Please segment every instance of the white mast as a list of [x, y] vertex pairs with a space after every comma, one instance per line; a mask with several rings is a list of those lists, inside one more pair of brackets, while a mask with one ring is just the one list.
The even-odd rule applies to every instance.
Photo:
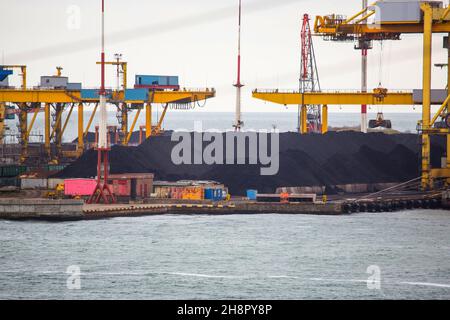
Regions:
[[101, 43], [102, 47], [101, 58], [101, 86], [99, 94], [100, 109], [99, 126], [99, 130], [98, 149], [108, 149], [107, 132], [107, 120], [106, 101], [105, 78], [105, 43], [104, 30], [105, 32], [104, 23], [104, 0], [102, 0], [102, 36]]

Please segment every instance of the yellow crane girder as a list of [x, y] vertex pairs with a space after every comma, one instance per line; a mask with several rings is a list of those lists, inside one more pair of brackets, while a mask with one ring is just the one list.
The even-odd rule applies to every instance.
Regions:
[[[363, 104], [370, 105], [408, 105], [410, 106], [415, 104], [412, 92], [388, 92], [384, 95], [380, 95], [375, 92], [364, 93], [355, 91], [353, 92], [310, 92], [306, 93], [292, 92], [281, 92], [277, 90], [266, 91], [254, 90], [252, 94], [254, 98], [266, 101], [283, 105], [359, 105]], [[442, 102], [435, 102], [436, 104], [440, 104]]]
[[[367, 23], [368, 18], [375, 14], [374, 6], [378, 3], [375, 3], [347, 19], [341, 19], [338, 15], [320, 16], [316, 17], [314, 25], [314, 31], [316, 35], [325, 36], [346, 36], [379, 35], [402, 34], [424, 34], [424, 25], [423, 21], [409, 21], [390, 23]], [[431, 28], [432, 33], [450, 33], [450, 7], [442, 8], [438, 8], [430, 7], [432, 23]]]
[[[80, 91], [50, 90], [28, 89], [0, 89], [0, 102], [9, 103], [92, 103], [100, 102], [98, 98], [92, 99], [82, 99]], [[186, 103], [204, 100], [215, 97], [215, 89], [207, 89], [205, 90], [190, 90], [168, 91], [156, 91], [153, 95], [152, 103]], [[114, 91], [112, 96], [125, 103], [145, 103], [149, 101], [135, 100], [124, 100], [124, 95], [123, 91], [118, 92]]]

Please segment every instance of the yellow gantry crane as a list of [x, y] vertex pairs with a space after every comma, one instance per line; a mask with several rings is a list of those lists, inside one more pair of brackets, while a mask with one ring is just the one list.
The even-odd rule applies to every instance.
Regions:
[[[28, 110], [27, 109], [27, 105], [23, 104], [18, 104], [17, 106], [19, 110], [19, 123], [20, 133], [22, 148], [22, 154], [26, 154], [27, 148], [26, 138], [29, 134], [28, 133], [26, 119]], [[27, 87], [27, 65], [1, 65], [0, 67], [4, 70], [13, 70], [17, 69], [20, 70], [21, 84], [21, 88], [23, 89]], [[3, 143], [5, 127], [6, 109], [6, 103], [0, 100], [0, 143]]]
[[[450, 34], [450, 7], [444, 7], [443, 1], [378, 1], [367, 8], [348, 18], [344, 16], [335, 14], [316, 17], [314, 28], [315, 34], [332, 41], [356, 41], [359, 48], [371, 41], [396, 40], [400, 39], [401, 34], [423, 34], [423, 87], [420, 99], [414, 98], [413, 92], [399, 92], [378, 88], [372, 92], [364, 93], [358, 91], [350, 92], [326, 92], [301, 94], [297, 92], [281, 92], [277, 90], [264, 91], [256, 89], [253, 93], [253, 97], [264, 100], [285, 105], [290, 104], [297, 105], [311, 103], [324, 105], [325, 114], [327, 105], [350, 105], [367, 104], [378, 105], [382, 104], [391, 105], [412, 105], [419, 102], [422, 106], [422, 120], [417, 124], [422, 137], [422, 162], [421, 166], [422, 176], [422, 189], [432, 189], [436, 178], [445, 178], [450, 184], [450, 123], [449, 119], [450, 107], [450, 88], [446, 94], [447, 98], [440, 101], [433, 101], [431, 88], [432, 52], [432, 34]], [[430, 158], [430, 135], [445, 135], [447, 139], [447, 167], [431, 169]], [[434, 126], [438, 118], [442, 118], [447, 125], [443, 128]], [[431, 111], [431, 104], [441, 105], [438, 112], [432, 116]], [[450, 63], [450, 37], [447, 37], [445, 48], [449, 50], [448, 59]], [[374, 22], [368, 23], [370, 17], [374, 17]], [[450, 69], [448, 75], [448, 83], [450, 83]]]
[[[21, 129], [21, 139], [22, 149], [20, 161], [24, 162], [27, 158], [29, 137], [34, 125], [36, 117], [39, 111], [44, 110], [45, 125], [44, 134], [45, 141], [44, 145], [50, 163], [57, 163], [62, 155], [68, 158], [81, 156], [85, 149], [84, 141], [90, 129], [98, 107], [99, 101], [98, 90], [93, 89], [47, 88], [40, 87], [32, 88], [27, 88], [26, 81], [26, 66], [2, 66], [5, 68], [22, 67], [22, 75], [24, 80], [20, 88], [4, 87], [0, 88], [0, 106], [13, 105], [19, 107], [19, 121]], [[150, 137], [152, 133], [160, 133], [162, 124], [163, 116], [155, 127], [152, 127], [152, 104], [165, 104], [164, 115], [171, 104], [184, 104], [195, 103], [215, 97], [215, 89], [211, 88], [190, 90], [184, 88], [177, 90], [152, 91], [143, 97], [127, 97], [127, 92], [134, 89], [127, 89], [126, 62], [119, 62], [123, 72], [123, 88], [116, 90], [108, 90], [108, 103], [122, 106], [126, 112], [131, 109], [137, 109], [137, 113], [128, 132], [128, 119], [127, 115], [122, 118], [123, 122], [121, 127], [124, 137], [121, 141], [123, 145], [127, 145], [139, 117], [141, 109], [146, 108], [146, 137]], [[77, 123], [78, 131], [77, 152], [62, 151], [61, 146], [62, 138], [75, 108], [79, 109]], [[90, 105], [94, 106], [86, 127], [84, 125], [85, 107]], [[57, 155], [51, 156], [51, 140], [55, 141]], [[0, 124], [4, 123], [6, 114], [0, 110]], [[56, 76], [60, 78], [62, 68], [58, 67]], [[53, 122], [51, 115], [51, 107], [55, 110]], [[63, 120], [63, 112], [68, 109], [67, 116]], [[28, 125], [28, 116], [33, 113], [32, 119]], [[2, 125], [0, 134], [3, 138], [4, 129]], [[112, 65], [118, 62], [107, 62]]]

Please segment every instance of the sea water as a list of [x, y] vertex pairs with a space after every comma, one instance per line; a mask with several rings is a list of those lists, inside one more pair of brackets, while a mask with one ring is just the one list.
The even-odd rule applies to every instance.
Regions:
[[58, 223], [0, 220], [0, 299], [280, 299], [450, 299], [450, 211], [416, 210], [390, 213], [366, 213], [338, 216], [289, 215], [264, 215], [198, 216], [168, 215]]

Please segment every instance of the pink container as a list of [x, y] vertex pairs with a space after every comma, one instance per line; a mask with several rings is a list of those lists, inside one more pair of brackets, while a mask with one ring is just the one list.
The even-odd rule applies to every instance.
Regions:
[[90, 196], [94, 190], [96, 186], [96, 180], [92, 179], [68, 179], [64, 180], [64, 191], [65, 195], [70, 196]]

